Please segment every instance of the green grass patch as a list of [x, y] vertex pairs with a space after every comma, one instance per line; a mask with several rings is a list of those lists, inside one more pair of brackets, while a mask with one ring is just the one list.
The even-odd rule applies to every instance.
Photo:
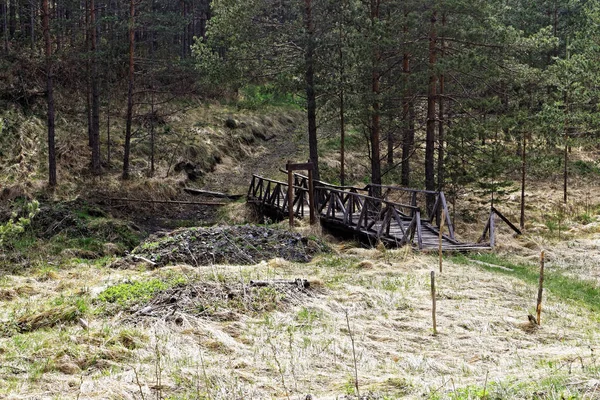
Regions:
[[111, 303], [115, 303], [122, 306], [127, 306], [136, 303], [141, 303], [150, 300], [157, 292], [168, 289], [171, 285], [161, 280], [155, 279], [144, 281], [136, 281], [119, 284], [108, 288], [99, 294], [98, 299], [102, 302]]
[[[595, 313], [600, 311], [600, 289], [596, 286], [595, 282], [569, 277], [557, 272], [545, 270], [544, 279], [544, 288], [550, 291], [554, 295], [564, 300], [571, 301], [584, 306]], [[537, 284], [539, 280], [539, 266], [530, 264], [516, 264], [500, 257], [492, 253], [484, 253], [480, 254], [472, 254], [468, 257], [464, 255], [457, 255], [452, 257], [453, 261], [463, 264], [469, 264], [470, 259], [509, 268], [512, 270], [506, 270], [487, 266], [479, 264], [477, 266], [491, 272], [515, 277], [524, 281], [530, 284]]]
[[281, 91], [273, 85], [267, 84], [263, 85], [248, 85], [241, 89], [241, 98], [236, 104], [239, 109], [258, 110], [268, 107], [285, 107], [297, 109], [301, 109], [304, 105], [302, 99], [295, 94]]

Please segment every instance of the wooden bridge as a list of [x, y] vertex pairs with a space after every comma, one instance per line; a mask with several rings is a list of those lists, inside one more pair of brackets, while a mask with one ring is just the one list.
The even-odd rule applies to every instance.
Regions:
[[[408, 244], [419, 249], [438, 249], [440, 242], [440, 226], [442, 230], [441, 241], [443, 250], [463, 251], [489, 249], [491, 243], [464, 243], [456, 240], [444, 193], [370, 184], [363, 188], [337, 186], [320, 181], [314, 181], [315, 210], [323, 227], [341, 234], [352, 235], [374, 244], [380, 241], [387, 246], [401, 247]], [[253, 175], [247, 194], [247, 202], [258, 206], [263, 214], [275, 219], [284, 219], [289, 213], [288, 193], [290, 193], [288, 183]], [[294, 173], [292, 208], [295, 216], [302, 218], [309, 214], [309, 192], [308, 177]], [[432, 210], [424, 213], [420, 206], [427, 196], [435, 197], [435, 204]], [[493, 238], [493, 212], [485, 232], [489, 232]]]

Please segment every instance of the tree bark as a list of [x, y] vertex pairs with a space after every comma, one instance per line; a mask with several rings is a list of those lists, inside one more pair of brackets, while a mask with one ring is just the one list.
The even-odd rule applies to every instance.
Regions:
[[9, 47], [9, 21], [8, 17], [9, 11], [8, 0], [5, 0], [2, 5], [2, 26], [3, 44], [5, 52], [6, 53], [8, 53]]
[[525, 196], [526, 174], [526, 135], [524, 130], [522, 134], [523, 135], [522, 140], [522, 154], [521, 183], [521, 194], [520, 215], [520, 229], [524, 231], [525, 215]]
[[[410, 186], [410, 156], [413, 149], [414, 141], [414, 110], [412, 96], [412, 92], [409, 86], [410, 84], [409, 78], [411, 73], [410, 64], [410, 55], [406, 49], [403, 55], [403, 68], [405, 92], [403, 103], [403, 118], [402, 151], [401, 174], [401, 185], [406, 187]], [[405, 25], [403, 29], [405, 40], [408, 38], [408, 25]], [[408, 13], [405, 12], [405, 18], [408, 18]]]
[[122, 179], [129, 179], [129, 164], [131, 141], [131, 133], [133, 113], [133, 98], [134, 76], [134, 57], [135, 35], [135, 5], [134, 0], [130, 0], [129, 40], [129, 62], [128, 85], [127, 118], [126, 116], [126, 131], [124, 149], [123, 168]]
[[43, 26], [45, 49], [47, 84], [47, 125], [48, 133], [47, 137], [48, 143], [48, 171], [49, 169], [48, 179], [49, 187], [54, 188], [57, 184], [56, 162], [55, 141], [55, 115], [53, 91], [52, 53], [50, 31], [50, 13], [48, 0], [43, 0], [42, 4], [43, 12]]
[[101, 175], [100, 139], [100, 130], [99, 126], [100, 114], [99, 90], [98, 79], [96, 23], [96, 19], [95, 0], [90, 0], [90, 30], [91, 70], [91, 113], [90, 142], [92, 158], [91, 160], [92, 172], [95, 175]]
[[11, 0], [9, 10], [9, 22], [8, 26], [9, 34], [9, 39], [13, 40], [16, 30], [17, 23], [16, 18], [16, 9], [15, 0]]
[[[445, 89], [445, 77], [442, 72], [439, 77], [438, 115], [438, 182], [438, 190], [443, 191], [445, 183], [444, 176], [444, 155], [445, 127], [444, 125], [445, 117], [445, 101], [444, 97]], [[443, 33], [440, 39], [441, 50], [439, 56], [443, 59], [445, 50], [444, 48], [445, 44]], [[445, 26], [446, 22], [446, 16], [445, 12], [442, 16], [442, 30]]]
[[[426, 141], [425, 158], [425, 181], [426, 189], [433, 191], [436, 189], [435, 180], [435, 167], [434, 163], [435, 141], [436, 109], [436, 84], [437, 80], [435, 71], [436, 57], [436, 50], [437, 34], [436, 30], [437, 14], [437, 10], [433, 10], [429, 38], [429, 85], [427, 103]], [[427, 195], [427, 209], [431, 212], [433, 208], [435, 199], [435, 195]]]
[[339, 58], [340, 66], [339, 70], [340, 78], [340, 90], [339, 94], [340, 104], [339, 112], [340, 122], [340, 185], [345, 187], [345, 111], [345, 81], [344, 48], [344, 11], [345, 1], [342, 0], [340, 10], [339, 52]]
[[[380, 50], [377, 44], [373, 42], [373, 48], [371, 64], [372, 73], [371, 82], [371, 93], [373, 97], [372, 105], [370, 141], [371, 153], [371, 183], [375, 185], [381, 185], [381, 168], [380, 145], [380, 104], [379, 100], [380, 90], [380, 79], [381, 75], [379, 70], [380, 56]], [[371, 25], [374, 30], [375, 24], [379, 17], [379, 9], [381, 0], [371, 0]], [[381, 187], [375, 186], [371, 194], [376, 197], [380, 197], [381, 193]]]
[[309, 146], [309, 157], [314, 166], [313, 173], [314, 180], [319, 180], [320, 176], [318, 164], [318, 153], [317, 144], [318, 146], [316, 119], [316, 99], [314, 79], [314, 51], [315, 47], [314, 38], [314, 26], [312, 18], [312, 0], [305, 0], [305, 27], [307, 31], [307, 43], [305, 51], [305, 76], [307, 103], [308, 134]]

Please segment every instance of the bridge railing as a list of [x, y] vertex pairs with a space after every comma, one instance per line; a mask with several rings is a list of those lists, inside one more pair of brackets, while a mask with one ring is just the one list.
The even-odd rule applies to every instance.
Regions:
[[433, 208], [429, 211], [427, 207], [423, 207], [425, 210], [424, 220], [433, 225], [435, 219], [437, 222], [437, 226], [440, 227], [439, 215], [444, 215], [444, 224], [448, 230], [450, 239], [455, 239], [454, 229], [444, 192], [440, 191], [433, 191], [405, 188], [395, 186], [370, 184], [365, 187], [371, 197], [376, 190], [381, 193], [381, 199], [396, 201], [396, 199], [407, 199], [412, 206], [421, 208], [424, 204], [427, 196], [435, 196], [435, 200]]
[[[288, 183], [262, 177], [257, 175], [253, 175], [252, 180], [247, 193], [247, 199], [252, 202], [259, 205], [271, 207], [280, 211], [285, 215], [289, 211], [288, 194]], [[305, 217], [305, 206], [308, 210], [308, 189], [304, 187], [293, 185], [293, 202], [294, 214], [300, 217]]]
[[[379, 198], [324, 186], [315, 186], [315, 194], [317, 211], [322, 218], [342, 224], [348, 228], [369, 234], [383, 240], [396, 240], [400, 236], [399, 246], [413, 241], [416, 237], [418, 246], [422, 249], [421, 213], [419, 207], [383, 200]], [[402, 232], [399, 236], [397, 231], [390, 235], [392, 229]]]

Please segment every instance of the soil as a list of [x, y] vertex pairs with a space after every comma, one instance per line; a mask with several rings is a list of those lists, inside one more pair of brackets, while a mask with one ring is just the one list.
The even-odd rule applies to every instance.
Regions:
[[170, 264], [186, 264], [195, 266], [221, 264], [248, 265], [278, 257], [292, 262], [309, 262], [316, 254], [329, 251], [327, 246], [316, 238], [309, 238], [290, 231], [262, 226], [245, 225], [241, 226], [218, 226], [207, 228], [185, 228], [161, 235], [155, 235], [133, 250], [131, 254], [124, 260], [117, 262], [117, 266], [146, 259], [158, 267]]
[[198, 317], [215, 321], [231, 321], [276, 310], [281, 311], [288, 310], [290, 306], [300, 305], [306, 302], [308, 298], [317, 296], [324, 292], [320, 288], [303, 279], [290, 280], [267, 281], [244, 283], [229, 283], [208, 281], [182, 285], [162, 291], [147, 303], [131, 309], [132, 315], [127, 319], [134, 323], [142, 318], [158, 318], [173, 322], [177, 325], [182, 325], [187, 318]]

